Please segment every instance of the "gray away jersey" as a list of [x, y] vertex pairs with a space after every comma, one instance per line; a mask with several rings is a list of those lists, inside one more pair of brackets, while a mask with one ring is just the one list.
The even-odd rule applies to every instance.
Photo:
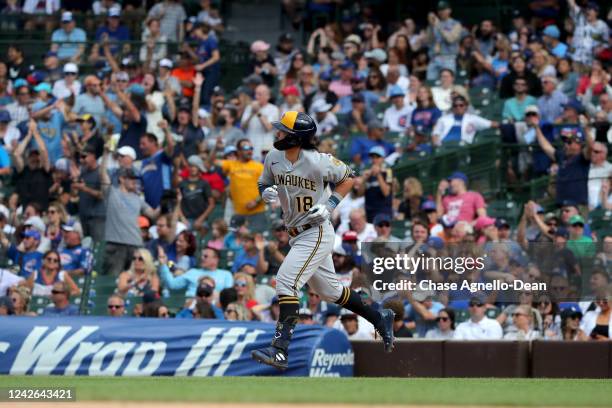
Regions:
[[352, 175], [352, 170], [344, 163], [329, 154], [319, 152], [315, 150], [301, 150], [299, 159], [293, 164], [285, 158], [285, 153], [273, 148], [265, 157], [264, 170], [259, 181], [260, 185], [266, 186], [277, 185], [279, 199], [283, 213], [283, 219], [287, 227], [294, 227], [306, 224], [305, 219], [310, 208], [319, 203], [325, 203], [330, 195], [326, 187], [327, 183], [339, 184], [347, 178]]

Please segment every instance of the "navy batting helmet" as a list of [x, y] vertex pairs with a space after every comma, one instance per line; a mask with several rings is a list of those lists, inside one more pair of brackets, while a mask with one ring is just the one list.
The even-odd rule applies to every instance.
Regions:
[[292, 147], [314, 148], [314, 140], [317, 129], [315, 122], [310, 116], [304, 113], [295, 111], [288, 111], [283, 114], [280, 121], [272, 122], [273, 127], [287, 134], [282, 140], [278, 140], [274, 142], [274, 147], [280, 150], [286, 150]]

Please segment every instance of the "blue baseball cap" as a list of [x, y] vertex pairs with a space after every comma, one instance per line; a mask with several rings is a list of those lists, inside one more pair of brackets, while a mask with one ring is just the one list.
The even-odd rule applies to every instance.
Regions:
[[405, 96], [405, 94], [401, 87], [397, 85], [393, 85], [390, 90], [389, 93], [389, 97], [392, 98], [399, 96]]
[[29, 87], [29, 86], [28, 82], [24, 79], [23, 78], [19, 78], [14, 81], [13, 86], [14, 89], [17, 89], [21, 87]]
[[0, 110], [0, 122], [9, 122], [11, 121], [11, 117], [9, 112], [6, 110]]
[[575, 110], [579, 113], [582, 113], [584, 110], [583, 106], [579, 100], [575, 99], [570, 99], [567, 103], [563, 104], [562, 105], [563, 108], [570, 108]]
[[386, 153], [384, 148], [381, 146], [374, 146], [369, 150], [368, 155], [377, 155], [381, 157], [386, 157]]
[[428, 239], [427, 244], [435, 249], [439, 250], [443, 248], [444, 248], [444, 242], [440, 237], [434, 236], [432, 236]]
[[560, 31], [556, 25], [548, 25], [543, 31], [543, 35], [551, 37], [557, 39], [559, 39], [560, 35]]
[[50, 84], [45, 82], [42, 82], [40, 83], [34, 87], [34, 91], [36, 92], [47, 91], [45, 92], [50, 93], [52, 92], [52, 88]]
[[463, 180], [466, 185], [468, 182], [468, 178], [463, 172], [457, 171], [455, 172], [453, 172], [448, 178], [449, 181], [455, 179], [459, 179]]
[[354, 64], [349, 60], [345, 60], [340, 66], [341, 69], [352, 69], [354, 68]]
[[436, 203], [432, 200], [426, 200], [421, 206], [421, 210], [424, 211], [435, 211], [436, 209]]
[[332, 80], [332, 76], [330, 72], [328, 71], [324, 71], [319, 74], [319, 79], [322, 80], [326, 81], [330, 81]]
[[133, 84], [129, 86], [128, 91], [130, 93], [138, 95], [145, 95], [145, 89], [142, 85], [138, 84]]
[[391, 221], [391, 219], [389, 215], [385, 213], [380, 213], [375, 216], [373, 222], [374, 225], [377, 226], [381, 223], [385, 222], [390, 223]]
[[227, 146], [224, 148], [223, 155], [224, 156], [226, 156], [230, 154], [235, 153], [237, 152], [237, 148], [234, 146]]
[[35, 229], [29, 229], [24, 232], [24, 237], [31, 237], [37, 239], [35, 240], [40, 240], [41, 238], [41, 236], [39, 232]]

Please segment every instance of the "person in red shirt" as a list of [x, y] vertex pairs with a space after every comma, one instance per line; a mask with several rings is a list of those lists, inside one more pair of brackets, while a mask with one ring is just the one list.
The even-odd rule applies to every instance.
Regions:
[[463, 172], [455, 172], [446, 180], [442, 180], [439, 184], [436, 196], [436, 205], [439, 217], [445, 215], [450, 222], [465, 221], [472, 223], [479, 217], [486, 217], [486, 205], [484, 199], [480, 193], [467, 190], [468, 178]]
[[194, 94], [194, 85], [193, 81], [196, 75], [196, 71], [194, 66], [193, 61], [189, 53], [183, 52], [180, 55], [180, 57], [177, 68], [172, 70], [171, 76], [176, 77], [180, 84], [182, 89], [183, 96], [191, 98]]

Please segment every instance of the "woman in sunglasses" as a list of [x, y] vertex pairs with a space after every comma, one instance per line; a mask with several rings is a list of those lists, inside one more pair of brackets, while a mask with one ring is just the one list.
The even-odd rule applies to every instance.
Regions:
[[580, 328], [580, 322], [583, 315], [579, 310], [575, 310], [572, 308], [566, 309], [561, 313], [561, 339], [567, 341], [584, 341], [589, 339], [588, 335]]
[[612, 298], [610, 294], [610, 290], [606, 288], [602, 288], [596, 292], [595, 299], [596, 310], [588, 311], [584, 316], [581, 327], [585, 334], [589, 336], [591, 340], [608, 341], [612, 338], [612, 309], [610, 305], [610, 301]]
[[55, 250], [48, 250], [43, 256], [42, 264], [39, 270], [35, 270], [24, 284], [32, 290], [32, 294], [36, 296], [45, 296], [51, 294], [53, 285], [57, 282], [67, 282], [70, 289], [70, 296], [80, 294], [80, 290], [69, 274], [61, 269], [61, 259], [59, 253]]
[[436, 319], [437, 327], [427, 331], [425, 338], [430, 339], [436, 339], [445, 340], [452, 339], [454, 334], [455, 324], [455, 312], [451, 309], [446, 308], [439, 311]]
[[255, 284], [253, 278], [248, 274], [241, 272], [239, 272], [234, 275], [234, 288], [237, 293], [237, 302], [241, 304], [248, 309], [258, 304], [258, 303], [255, 299]]
[[155, 292], [159, 292], [160, 286], [159, 277], [158, 277], [151, 253], [146, 249], [142, 248], [135, 251], [132, 260], [130, 267], [127, 271], [122, 272], [119, 276], [118, 280], [117, 291], [121, 296], [142, 296], [143, 292], [150, 290]]
[[557, 302], [552, 300], [548, 294], [543, 293], [536, 297], [532, 305], [533, 308], [537, 309], [542, 317], [542, 337], [547, 340], [552, 339], [559, 339], [561, 336], [561, 323], [560, 310]]
[[31, 293], [30, 289], [24, 286], [18, 286], [13, 288], [9, 292], [9, 298], [12, 304], [13, 308], [13, 314], [17, 316], [36, 316], [36, 313], [29, 311], [29, 306], [31, 298]]
[[238, 302], [234, 302], [229, 304], [224, 312], [225, 319], [231, 321], [245, 321], [249, 320], [248, 317], [248, 312], [244, 305]]
[[504, 340], [533, 340], [541, 338], [540, 332], [533, 327], [533, 309], [528, 305], [520, 305], [515, 308], [512, 314], [513, 324], [516, 330], [507, 332], [504, 336]]
[[47, 219], [45, 235], [51, 242], [52, 248], [57, 248], [62, 240], [62, 235], [61, 226], [67, 222], [68, 218], [67, 213], [64, 206], [59, 202], [54, 202], [49, 205], [47, 212]]

